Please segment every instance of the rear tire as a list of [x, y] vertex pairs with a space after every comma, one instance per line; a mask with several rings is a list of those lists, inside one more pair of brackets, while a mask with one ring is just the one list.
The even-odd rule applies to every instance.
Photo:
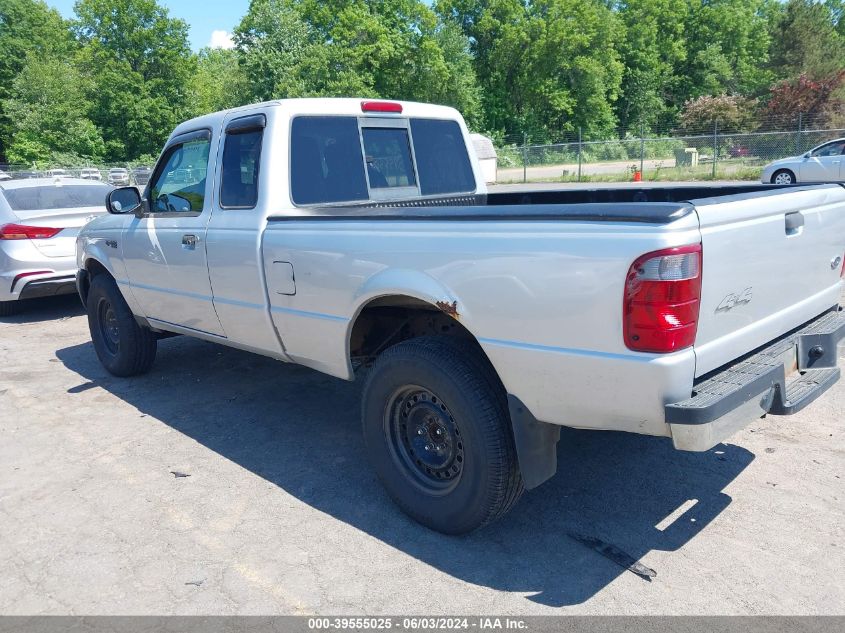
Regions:
[[142, 374], [149, 371], [154, 362], [157, 348], [157, 337], [151, 330], [138, 324], [115, 282], [111, 277], [105, 274], [99, 274], [92, 280], [87, 299], [88, 322], [92, 340], [99, 360], [107, 370], [115, 376], [126, 377]]
[[0, 301], [0, 317], [12, 316], [18, 314], [22, 309], [22, 305], [20, 301]]
[[362, 411], [365, 445], [368, 456], [388, 494], [406, 514], [431, 529], [448, 534], [463, 534], [484, 526], [506, 514], [516, 503], [524, 490], [516, 454], [504, 390], [486, 359], [472, 346], [448, 337], [422, 337], [397, 344], [378, 357], [369, 373], [364, 389]]
[[791, 170], [786, 169], [782, 169], [775, 172], [772, 176], [771, 180], [772, 184], [779, 184], [784, 185], [793, 184], [797, 182], [795, 175]]

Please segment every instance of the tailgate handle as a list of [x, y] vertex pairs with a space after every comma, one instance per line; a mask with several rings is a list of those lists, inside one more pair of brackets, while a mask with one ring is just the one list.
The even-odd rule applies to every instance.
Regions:
[[801, 212], [792, 212], [785, 215], [785, 229], [787, 235], [793, 235], [798, 233], [801, 228], [805, 226], [805, 218]]

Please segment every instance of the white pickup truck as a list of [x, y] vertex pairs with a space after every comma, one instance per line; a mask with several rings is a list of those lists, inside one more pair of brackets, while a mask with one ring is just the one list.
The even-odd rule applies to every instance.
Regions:
[[85, 225], [78, 238], [78, 290], [86, 307], [95, 351], [106, 368], [117, 376], [129, 376], [150, 370], [159, 338], [176, 332], [307, 366], [347, 380], [363, 375], [363, 430], [367, 454], [394, 501], [412, 517], [437, 531], [464, 534], [508, 512], [524, 489], [536, 487], [555, 473], [560, 426], [621, 431], [667, 437], [681, 450], [706, 451], [761, 415], [793, 413], [838, 380], [837, 346], [845, 331], [839, 300], [845, 237], [845, 188], [837, 184], [788, 187], [765, 185], [486, 193], [463, 118], [451, 108], [413, 103], [343, 99], [303, 99], [265, 103], [205, 116], [181, 124], [170, 137], [142, 195], [134, 187], [113, 190], [106, 202], [109, 213]]

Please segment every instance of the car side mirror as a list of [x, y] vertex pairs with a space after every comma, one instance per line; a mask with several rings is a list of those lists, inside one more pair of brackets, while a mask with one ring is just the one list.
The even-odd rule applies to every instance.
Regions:
[[806, 159], [811, 157], [811, 151], [807, 151], [801, 156]]
[[109, 192], [106, 201], [106, 206], [109, 213], [114, 214], [126, 214], [133, 213], [137, 214], [142, 208], [142, 202], [140, 194], [137, 188], [133, 186], [128, 186], [115, 189]]

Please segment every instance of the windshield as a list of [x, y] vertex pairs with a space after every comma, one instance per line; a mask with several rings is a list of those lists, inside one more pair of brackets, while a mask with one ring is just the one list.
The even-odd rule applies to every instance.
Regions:
[[46, 186], [23, 187], [3, 190], [2, 193], [13, 211], [27, 211], [51, 209], [67, 209], [83, 207], [95, 207], [104, 205], [106, 196], [112, 188], [106, 185], [67, 185], [63, 186], [45, 185]]

